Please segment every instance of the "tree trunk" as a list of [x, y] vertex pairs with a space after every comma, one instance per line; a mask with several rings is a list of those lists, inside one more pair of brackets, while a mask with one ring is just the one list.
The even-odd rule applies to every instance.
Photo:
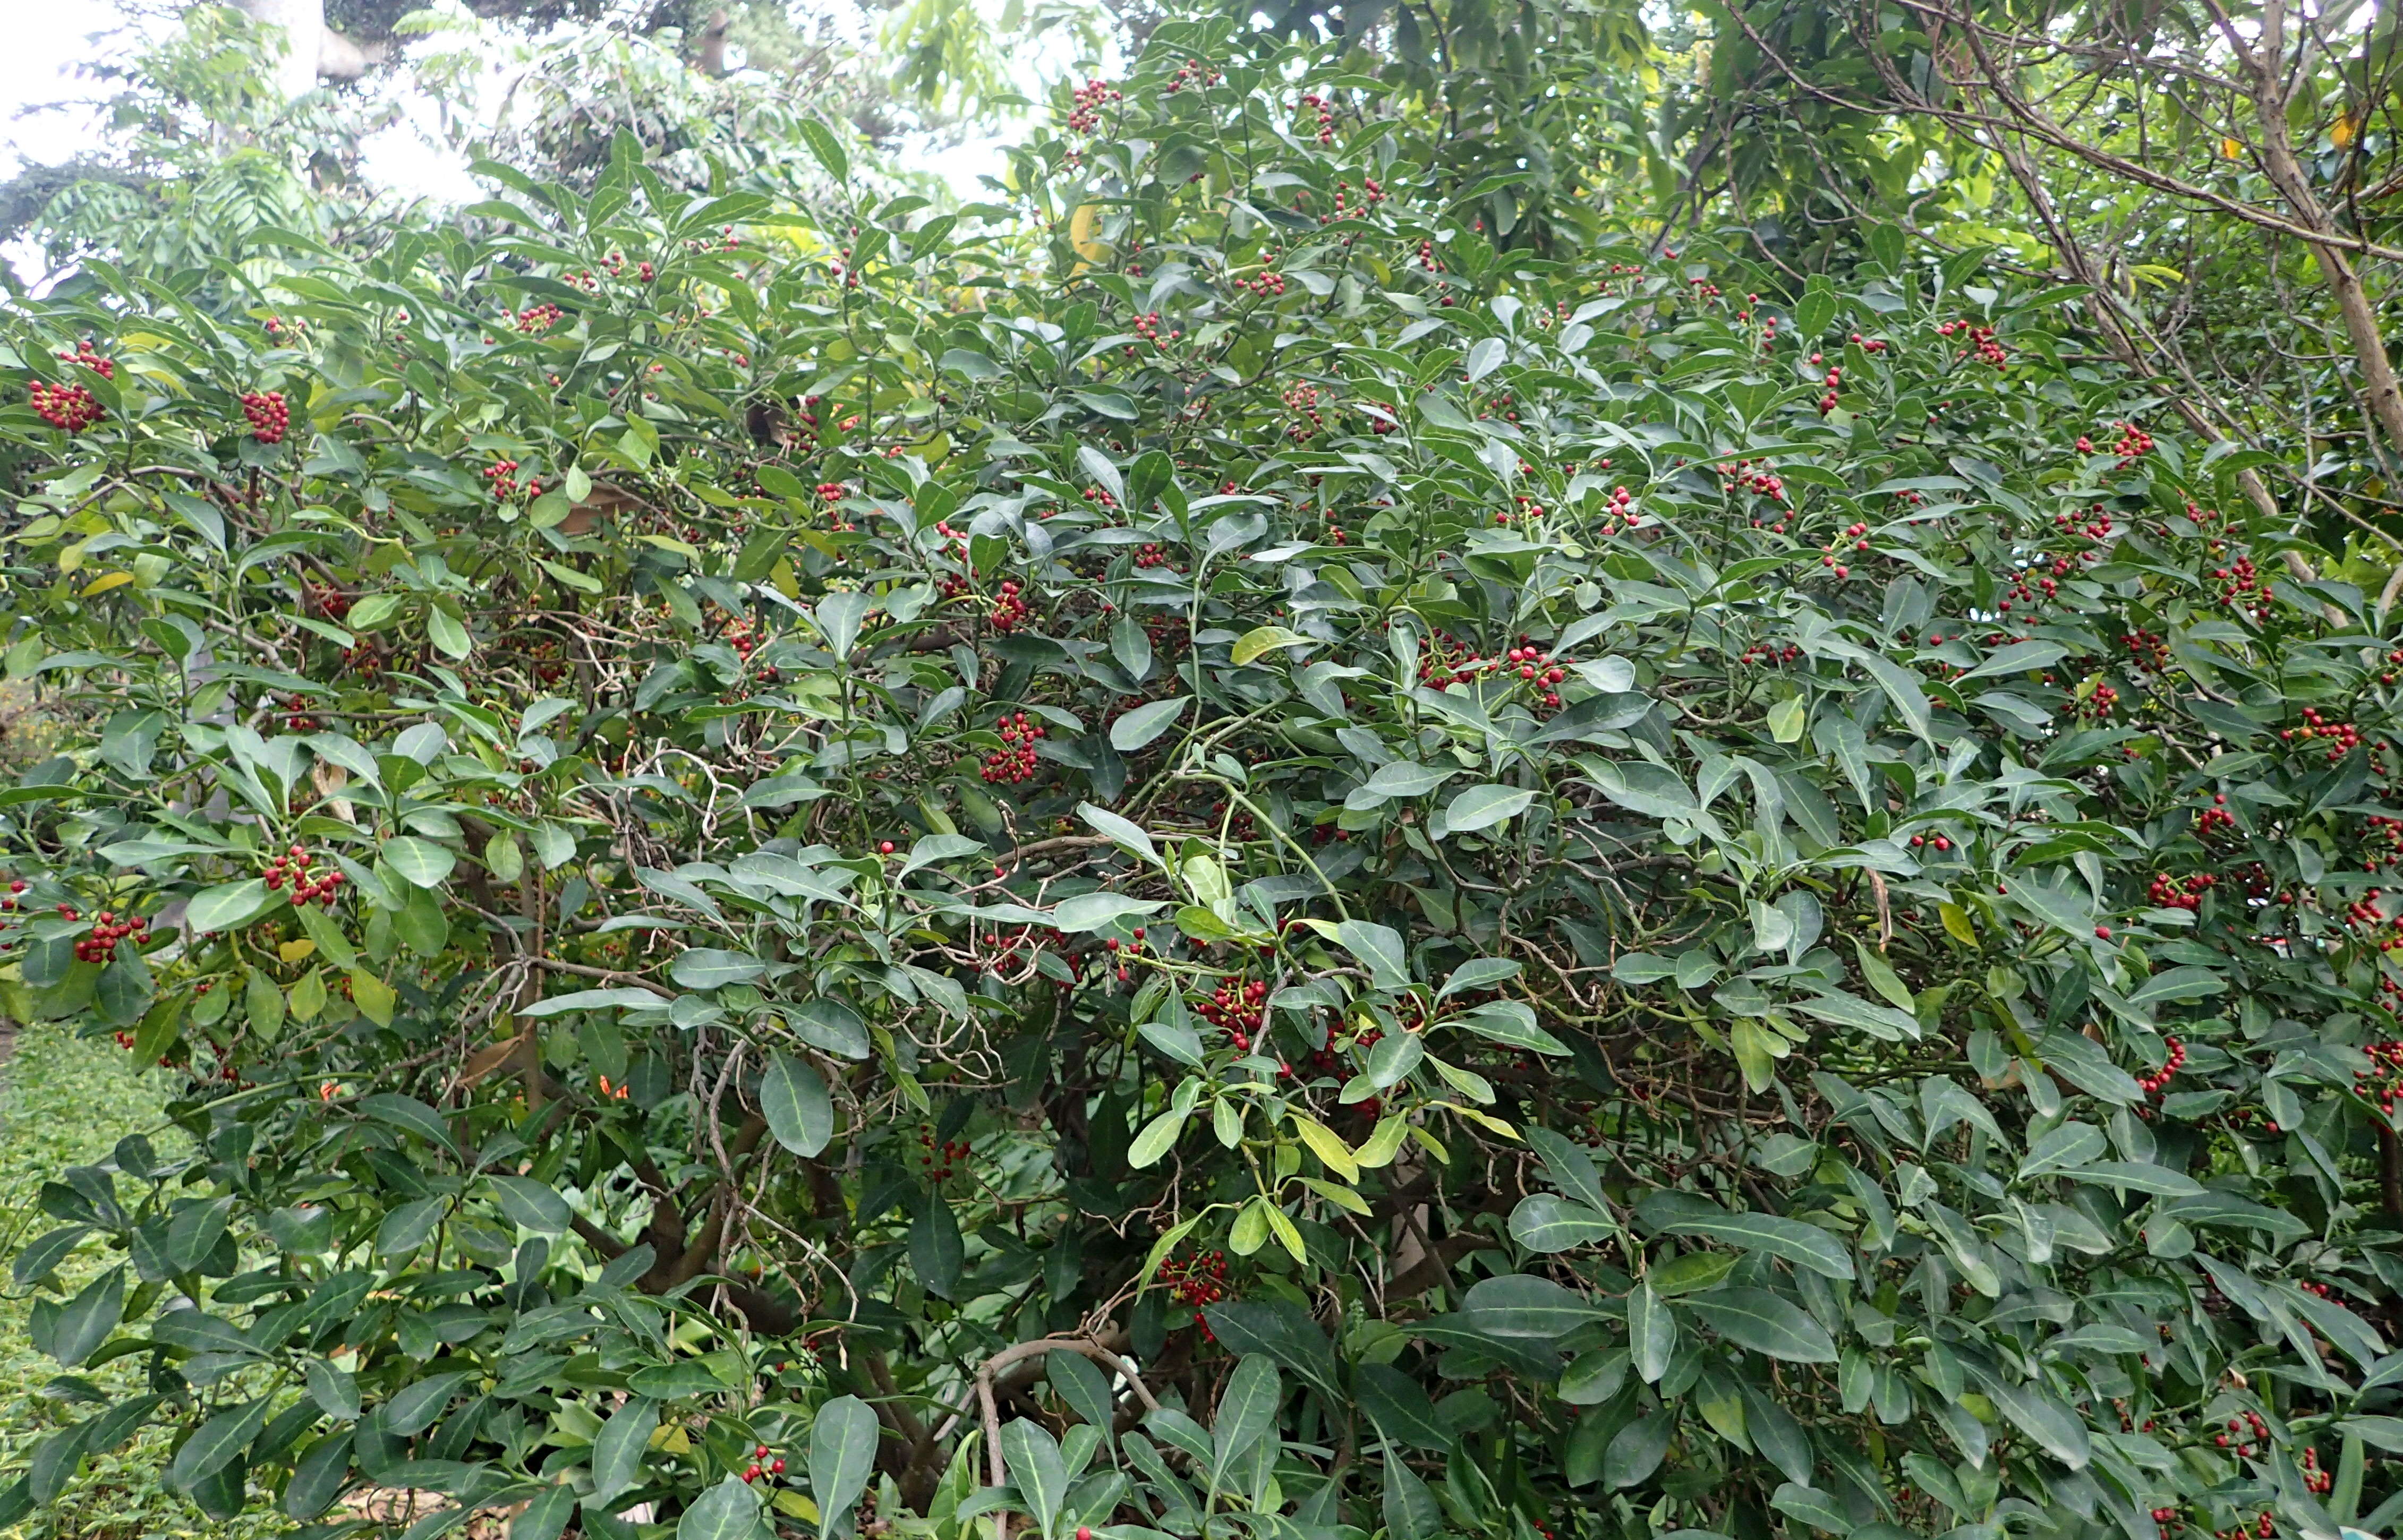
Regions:
[[316, 88], [320, 78], [340, 81], [354, 80], [391, 56], [391, 44], [381, 42], [361, 45], [329, 29], [325, 22], [324, 0], [231, 0], [234, 7], [255, 21], [282, 27], [287, 43], [274, 76], [279, 90], [287, 101]]
[[[2245, 77], [2260, 132], [2263, 169], [2300, 227], [2329, 236], [2339, 233], [2336, 222], [2311, 187], [2309, 176], [2295, 151], [2287, 125], [2289, 95], [2285, 82], [2284, 7], [2274, 0], [2261, 13], [2258, 40], [2247, 49], [2232, 31], [2228, 33]], [[2376, 312], [2351, 256], [2342, 246], [2312, 242], [2310, 246], [2336, 301], [2361, 375], [2361, 392], [2367, 414], [2390, 451], [2403, 452], [2403, 392], [2388, 355]]]

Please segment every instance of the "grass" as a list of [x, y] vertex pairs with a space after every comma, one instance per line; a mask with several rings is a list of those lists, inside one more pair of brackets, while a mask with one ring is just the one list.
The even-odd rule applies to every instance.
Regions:
[[[17, 1041], [15, 1056], [0, 1073], [0, 1232], [18, 1245], [55, 1226], [36, 1209], [40, 1186], [67, 1165], [99, 1161], [128, 1133], [155, 1131], [163, 1094], [113, 1046], [80, 1041], [53, 1022], [26, 1028]], [[116, 1451], [90, 1458], [56, 1505], [0, 1533], [0, 1540], [253, 1540], [289, 1532], [290, 1523], [265, 1514], [220, 1525], [163, 1489], [160, 1479], [174, 1429], [153, 1426]], [[31, 1297], [0, 1289], [0, 1482], [14, 1482], [35, 1446], [47, 1434], [96, 1409], [43, 1394], [61, 1367], [33, 1348], [25, 1333]], [[73, 1291], [115, 1260], [103, 1246], [89, 1242], [59, 1270], [61, 1282]], [[139, 1359], [122, 1359], [90, 1376], [114, 1396], [139, 1389]]]

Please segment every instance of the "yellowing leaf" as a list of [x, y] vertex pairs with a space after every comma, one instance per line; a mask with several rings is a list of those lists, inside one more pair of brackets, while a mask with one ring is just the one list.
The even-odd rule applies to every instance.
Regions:
[[1108, 260], [1110, 254], [1109, 248], [1098, 241], [1101, 210], [1097, 204], [1086, 203], [1078, 206], [1072, 215], [1070, 227], [1070, 243], [1076, 254], [1090, 263], [1103, 263]]
[[323, 1008], [328, 993], [319, 970], [313, 969], [289, 990], [289, 1006], [291, 1014], [296, 1020], [306, 1021], [313, 1020]]
[[1360, 1166], [1348, 1145], [1335, 1132], [1313, 1119], [1298, 1112], [1293, 1115], [1296, 1127], [1303, 1142], [1329, 1170], [1349, 1181], [1357, 1181]]
[[774, 1505], [778, 1511], [803, 1523], [814, 1526], [820, 1522], [820, 1511], [811, 1497], [786, 1489], [778, 1492], [774, 1499]]
[[1247, 665], [1267, 653], [1280, 648], [1308, 645], [1311, 639], [1278, 625], [1266, 625], [1252, 630], [1237, 640], [1230, 650], [1230, 661], [1237, 666]]
[[97, 577], [81, 590], [81, 597], [90, 598], [132, 582], [134, 576], [130, 571], [118, 570]]
[[1978, 943], [1976, 935], [1967, 912], [1959, 906], [1949, 902], [1938, 902], [1938, 910], [1946, 932], [1965, 946], [1975, 947]]
[[1355, 1163], [1362, 1168], [1381, 1168], [1391, 1163], [1397, 1153], [1408, 1128], [1407, 1120], [1399, 1115], [1388, 1115], [1382, 1119], [1354, 1155]]
[[[1517, 1140], [1520, 1136], [1515, 1127], [1509, 1122], [1471, 1107], [1451, 1103], [1437, 1103], [1436, 1104], [1506, 1138]], [[1448, 1156], [1423, 1131], [1413, 1130], [1425, 1142], [1431, 1145], [1433, 1152], [1448, 1162]]]
[[1270, 1228], [1297, 1263], [1306, 1267], [1308, 1263], [1306, 1246], [1298, 1228], [1280, 1208], [1271, 1203], [1262, 1203]]
[[390, 1026], [396, 1000], [396, 992], [382, 980], [359, 969], [353, 969], [350, 974], [354, 1002], [364, 1015], [380, 1026]]
[[311, 956], [316, 950], [316, 941], [305, 936], [282, 942], [277, 949], [281, 961], [287, 964], [298, 963]]

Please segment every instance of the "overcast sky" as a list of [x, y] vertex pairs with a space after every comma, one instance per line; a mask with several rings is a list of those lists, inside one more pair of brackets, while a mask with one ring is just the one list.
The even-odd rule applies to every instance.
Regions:
[[90, 82], [79, 80], [70, 72], [93, 50], [86, 35], [117, 27], [118, 15], [107, 0], [9, 0], [5, 47], [0, 47], [0, 165], [12, 170], [19, 153], [36, 161], [56, 161], [72, 154], [86, 129], [80, 115], [44, 112], [27, 113], [25, 109], [94, 92]]

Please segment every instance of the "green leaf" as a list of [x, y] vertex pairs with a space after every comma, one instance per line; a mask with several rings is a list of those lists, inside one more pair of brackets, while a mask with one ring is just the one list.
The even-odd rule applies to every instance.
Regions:
[[913, 1269], [928, 1291], [946, 1300], [954, 1297], [964, 1266], [964, 1241], [951, 1206], [938, 1192], [927, 1196], [913, 1214], [908, 1234], [908, 1248]]
[[1710, 1216], [1682, 1216], [1658, 1226], [1661, 1233], [1700, 1236], [1779, 1257], [1803, 1269], [1835, 1280], [1851, 1281], [1856, 1274], [1848, 1248], [1840, 1239], [1816, 1226], [1778, 1215], [1748, 1213]]
[[1854, 1533], [1856, 1527], [1830, 1494], [1813, 1487], [1789, 1480], [1780, 1485], [1771, 1499], [1771, 1507], [1815, 1529], [1841, 1537]]
[[1603, 1318], [1604, 1312], [1590, 1300], [1549, 1279], [1527, 1274], [1506, 1274], [1483, 1280], [1471, 1287], [1464, 1297], [1463, 1311], [1477, 1330], [1496, 1337], [1549, 1339], [1564, 1336], [1587, 1322]]
[[757, 1540], [763, 1526], [758, 1494], [738, 1476], [729, 1475], [705, 1491], [686, 1509], [676, 1525], [674, 1540]]
[[1388, 1540], [1438, 1540], [1445, 1532], [1443, 1510], [1428, 1485], [1390, 1448], [1384, 1455], [1382, 1510]]
[[773, 1137], [785, 1148], [806, 1158], [817, 1156], [830, 1141], [834, 1117], [826, 1086], [814, 1068], [782, 1052], [773, 1052], [760, 1087], [760, 1106]]
[[1645, 1383], [1657, 1382], [1666, 1371], [1675, 1347], [1677, 1329], [1669, 1308], [1647, 1282], [1640, 1282], [1627, 1297], [1630, 1349], [1632, 1366]]
[[1347, 920], [1335, 925], [1335, 938], [1368, 969], [1373, 982], [1381, 989], [1399, 990], [1410, 982], [1403, 939], [1399, 933], [1388, 926], [1368, 921]]
[[1136, 707], [1118, 718], [1109, 728], [1111, 745], [1124, 754], [1138, 751], [1162, 735], [1181, 716], [1192, 698], [1178, 696]]
[[187, 905], [186, 922], [196, 934], [206, 935], [236, 931], [249, 924], [284, 901], [285, 895], [268, 889], [260, 879], [252, 879], [214, 886], [195, 895]]
[[49, 1338], [48, 1352], [60, 1362], [71, 1367], [80, 1365], [104, 1343], [121, 1320], [124, 1294], [124, 1268], [113, 1268], [85, 1287], [61, 1309]]
[[581, 991], [549, 997], [521, 1008], [518, 1014], [523, 1017], [541, 1019], [575, 1011], [658, 1007], [669, 1003], [661, 995], [649, 990], [634, 988], [614, 988], [602, 990]]
[[486, 1177], [504, 1214], [512, 1224], [545, 1234], [561, 1235], [570, 1228], [571, 1213], [568, 1203], [551, 1186], [529, 1177], [507, 1175], [493, 1175]]
[[1659, 1469], [1673, 1437], [1677, 1419], [1674, 1411], [1665, 1409], [1639, 1416], [1617, 1432], [1604, 1452], [1602, 1478], [1606, 1489], [1618, 1490], [1642, 1484]]
[[463, 1386], [477, 1377], [473, 1371], [450, 1371], [412, 1382], [397, 1392], [382, 1408], [381, 1420], [385, 1430], [403, 1437], [418, 1434], [434, 1422]]
[[750, 983], [766, 976], [768, 965], [751, 953], [700, 947], [681, 952], [670, 965], [670, 977], [678, 986], [699, 992], [713, 991], [735, 984]]
[[1862, 978], [1877, 994], [1900, 1010], [1912, 1013], [1916, 1011], [1916, 997], [1883, 957], [1856, 938], [1854, 945]]
[[204, 1422], [179, 1448], [166, 1469], [164, 1479], [171, 1490], [188, 1494], [200, 1483], [227, 1465], [246, 1447], [263, 1425], [271, 1403], [270, 1397], [263, 1396], [215, 1415]]
[[1473, 832], [1505, 823], [1528, 809], [1537, 795], [1536, 791], [1512, 788], [1489, 784], [1469, 787], [1455, 795], [1442, 813], [1443, 823], [1450, 835]]
[[412, 836], [400, 836], [384, 842], [380, 853], [395, 873], [417, 888], [432, 890], [444, 882], [456, 864], [455, 853], [444, 846]]
[[1052, 910], [1051, 925], [1062, 932], [1085, 933], [1103, 929], [1128, 919], [1148, 915], [1164, 907], [1160, 901], [1135, 899], [1103, 891], [1064, 899]]
[[880, 1436], [878, 1421], [873, 1409], [856, 1396], [843, 1395], [823, 1405], [811, 1430], [809, 1463], [811, 1486], [820, 1510], [820, 1536], [837, 1533], [866, 1490], [872, 1474]]
[[1690, 1297], [1684, 1306], [1727, 1340], [1773, 1358], [1794, 1363], [1831, 1363], [1837, 1359], [1835, 1345], [1826, 1329], [1791, 1303], [1763, 1289], [1738, 1287]]
[[1553, 1056], [1567, 1056], [1571, 1051], [1565, 1044], [1537, 1024], [1532, 1007], [1516, 1000], [1491, 1002], [1450, 1020], [1452, 1024], [1465, 1027], [1478, 1035], [1524, 1051]]
[[1266, 1354], [1253, 1353], [1243, 1356], [1221, 1394], [1214, 1422], [1213, 1486], [1220, 1486], [1226, 1474], [1254, 1444], [1272, 1434], [1284, 1387], [1275, 1363]]
[[1389, 1364], [1364, 1362], [1354, 1368], [1354, 1391], [1359, 1405], [1383, 1437], [1422, 1449], [1443, 1450], [1452, 1447], [1452, 1436], [1443, 1424], [1426, 1393], [1417, 1382]]
[[593, 1489], [583, 1504], [592, 1514], [616, 1514], [610, 1504], [642, 1482], [642, 1456], [651, 1445], [651, 1431], [659, 1427], [659, 1405], [647, 1395], [637, 1395], [611, 1413], [593, 1437]]
[[1617, 1238], [1620, 1229], [1608, 1214], [1550, 1193], [1535, 1193], [1521, 1200], [1512, 1213], [1508, 1227], [1513, 1239], [1530, 1251], [1548, 1254], [1572, 1250], [1581, 1246], [1604, 1243]]
[[2102, 1161], [2062, 1172], [2069, 1180], [2159, 1196], [2176, 1198], [2199, 1196], [2206, 1190], [2190, 1177], [2163, 1166], [2126, 1161]]
[[2035, 1141], [2017, 1171], [2020, 1181], [2063, 1172], [2090, 1162], [2105, 1153], [2108, 1145], [2101, 1130], [2091, 1125], [2073, 1120], [2052, 1129]]
[[1047, 1429], [1028, 1419], [1020, 1418], [1002, 1427], [1000, 1445], [1009, 1474], [1046, 1540], [1057, 1540], [1056, 1530], [1067, 1491], [1068, 1473], [1057, 1441]]
[[[848, 155], [835, 132], [818, 118], [804, 117], [799, 119], [796, 125], [815, 160], [836, 184], [840, 185], [849, 182], [850, 165]], [[691, 1537], [680, 1536], [678, 1540], [691, 1540]]]

